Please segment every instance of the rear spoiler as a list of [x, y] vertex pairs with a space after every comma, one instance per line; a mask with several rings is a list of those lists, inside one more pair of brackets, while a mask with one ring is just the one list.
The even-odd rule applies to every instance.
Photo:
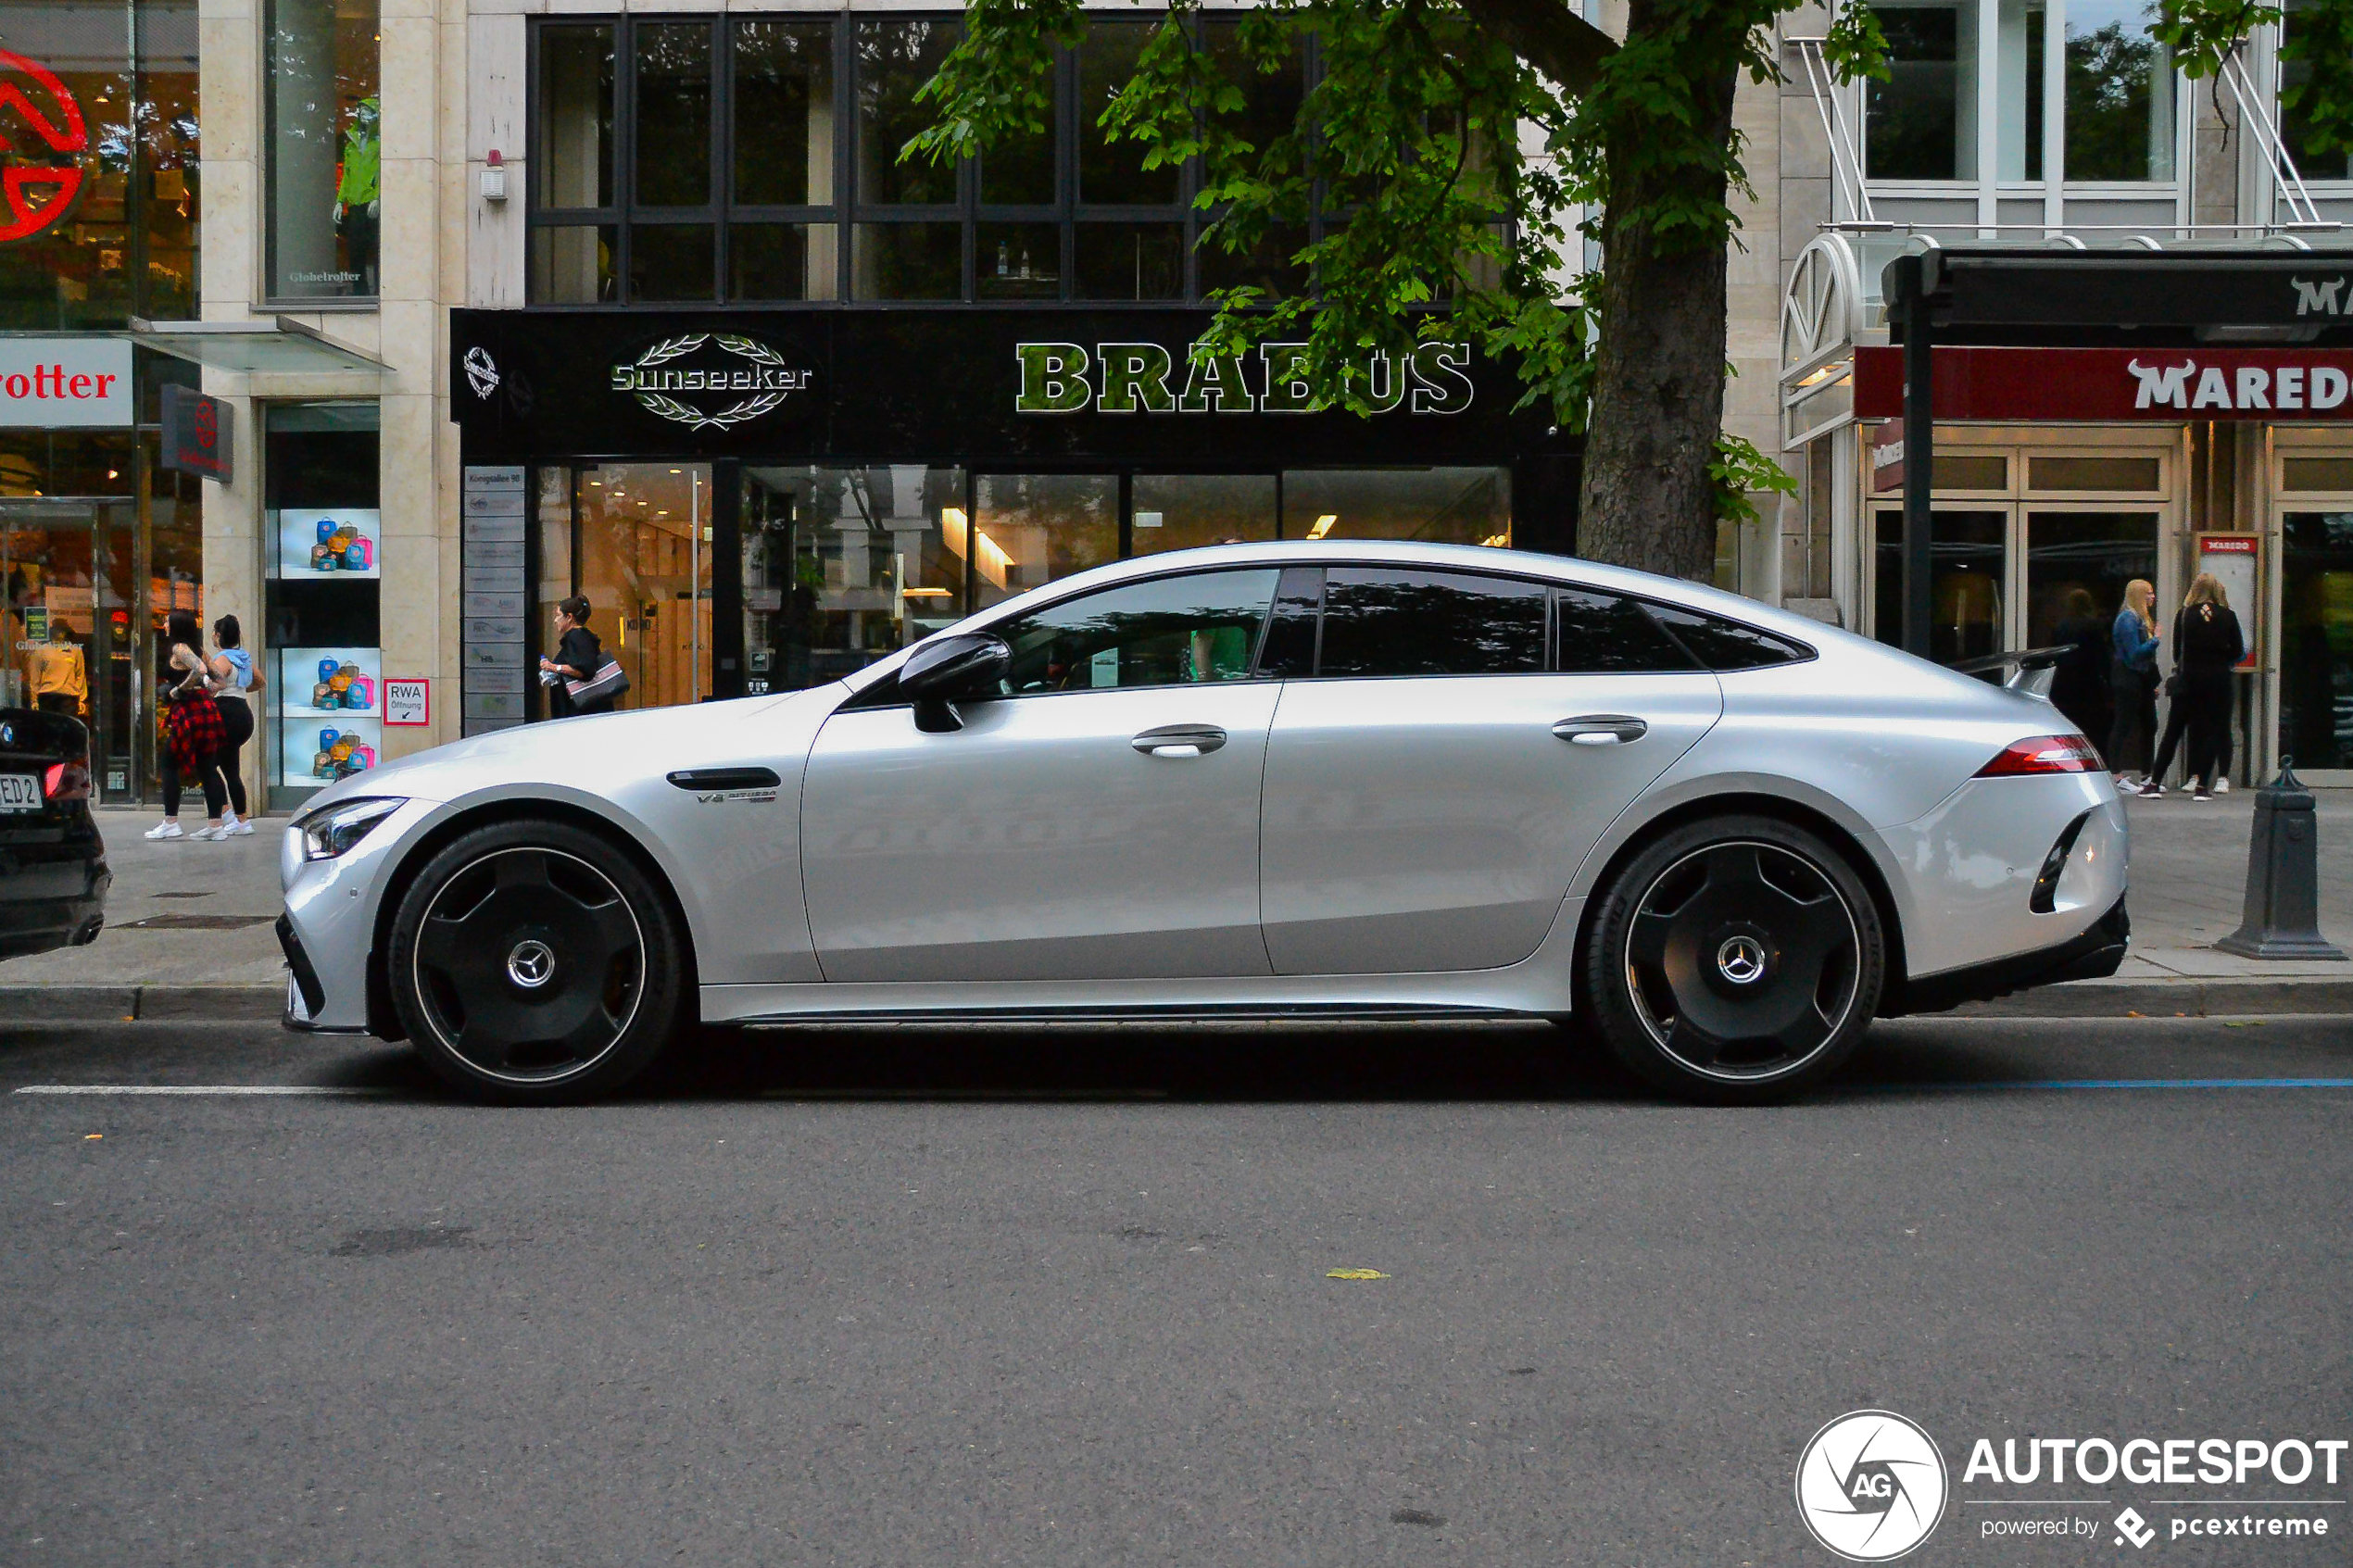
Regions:
[[2008, 651], [1955, 662], [1945, 667], [1956, 672], [1988, 677], [2000, 671], [1996, 683], [2006, 688], [2047, 699], [2058, 662], [2075, 649], [2063, 646]]

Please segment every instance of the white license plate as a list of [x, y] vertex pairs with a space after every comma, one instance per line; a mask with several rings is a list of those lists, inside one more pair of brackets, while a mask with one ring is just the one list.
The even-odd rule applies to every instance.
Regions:
[[0, 812], [17, 812], [38, 811], [44, 809], [44, 801], [39, 776], [27, 774], [0, 774]]

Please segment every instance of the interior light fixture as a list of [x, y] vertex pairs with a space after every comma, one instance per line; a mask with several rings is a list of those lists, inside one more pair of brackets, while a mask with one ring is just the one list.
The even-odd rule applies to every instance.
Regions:
[[1499, 533], [1483, 538], [1478, 542], [1482, 547], [1504, 548], [1509, 546], [1509, 537], [1507, 533]]
[[940, 514], [943, 541], [948, 548], [961, 559], [967, 554], [968, 518], [962, 508], [954, 507], [944, 507]]
[[901, 596], [905, 598], [944, 598], [951, 596], [951, 590], [944, 587], [912, 587], [901, 590]]
[[1304, 537], [1309, 540], [1319, 540], [1325, 537], [1339, 520], [1336, 514], [1326, 514], [1318, 516]]

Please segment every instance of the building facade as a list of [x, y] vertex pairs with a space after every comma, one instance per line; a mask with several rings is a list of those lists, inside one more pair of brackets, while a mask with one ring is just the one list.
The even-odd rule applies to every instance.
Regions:
[[[951, 169], [895, 157], [925, 115], [912, 96], [955, 35], [956, 6], [460, 0], [127, 0], [115, 6], [0, 1], [0, 69], [41, 117], [0, 98], [13, 176], [0, 218], [0, 298], [28, 390], [114, 372], [131, 391], [96, 423], [41, 395], [0, 403], [0, 566], [19, 685], [29, 645], [79, 638], [111, 799], [153, 787], [155, 636], [172, 606], [238, 615], [263, 654], [266, 717], [248, 765], [280, 806], [379, 759], [547, 711], [534, 671], [559, 597], [585, 592], [640, 705], [779, 689], [837, 674], [997, 596], [1116, 556], [1226, 538], [1399, 534], [1562, 549], [1573, 539], [1575, 445], [1511, 408], [1510, 370], [1442, 345], [1374, 372], [1394, 407], [1371, 421], [1303, 410], [1279, 345], [1248, 360], [1190, 366], [1207, 289], [1244, 281], [1296, 288], [1282, 259], [1324, 217], [1249, 258], [1199, 250], [1192, 170], [1150, 169], [1092, 125], [1149, 21], [1118, 6], [1057, 62], [1047, 132]], [[1879, 274], [1907, 245], [2326, 245], [2353, 208], [2353, 178], [2278, 118], [2277, 38], [2259, 36], [2245, 75], [2192, 89], [2124, 0], [1885, 3], [1893, 80], [1858, 90], [1829, 85], [1813, 46], [1829, 15], [1794, 12], [1780, 30], [1788, 81], [1738, 100], [1756, 193], [1732, 257], [1728, 425], [1784, 459], [1801, 492], [1727, 535], [1719, 574], [1747, 593], [1883, 635], [1887, 433], [1855, 402], [1858, 352], [1888, 342]], [[2353, 490], [2335, 425], [2313, 419], [1966, 420], [1939, 431], [1940, 646], [1957, 653], [2031, 642], [2049, 619], [2053, 561], [2098, 559], [2077, 586], [2147, 574], [2176, 602], [2204, 533], [2256, 538], [2263, 648], [2246, 684], [2242, 772], [2289, 750], [2310, 767], [2353, 763], [2353, 659], [2338, 571]], [[234, 461], [220, 480], [167, 468], [159, 424], [165, 386], [198, 387], [221, 402]], [[1247, 127], [1286, 119], [1317, 69], [1311, 44], [1237, 110]], [[1202, 43], [1231, 52], [1232, 21], [1212, 10]], [[2288, 691], [2283, 668], [2327, 672], [2309, 693]]]

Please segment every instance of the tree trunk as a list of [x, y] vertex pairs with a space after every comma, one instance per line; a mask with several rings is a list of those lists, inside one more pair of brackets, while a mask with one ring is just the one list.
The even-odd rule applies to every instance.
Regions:
[[[1600, 304], [1601, 338], [1585, 451], [1576, 550], [1581, 557], [1687, 579], [1708, 580], [1713, 574], [1716, 532], [1715, 490], [1707, 471], [1721, 426], [1727, 352], [1727, 244], [1680, 230], [1661, 239], [1645, 222], [1620, 220], [1677, 194], [1720, 203], [1727, 192], [1719, 175], [1713, 191], [1691, 191], [1692, 171], [1643, 167], [1619, 144], [1606, 149], [1613, 201], [1604, 220]], [[1710, 78], [1694, 82], [1694, 131], [1728, 144], [1738, 66], [1728, 58]], [[1629, 42], [1640, 35], [1655, 6], [1640, 0], [1630, 8]]]

